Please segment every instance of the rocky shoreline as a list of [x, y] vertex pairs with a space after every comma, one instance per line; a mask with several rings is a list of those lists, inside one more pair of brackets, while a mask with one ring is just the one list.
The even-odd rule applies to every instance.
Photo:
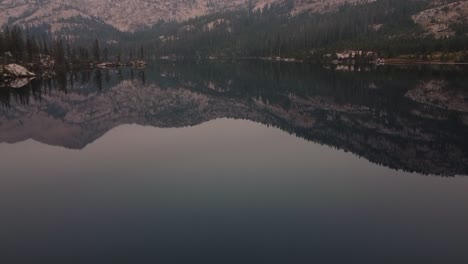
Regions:
[[30, 71], [26, 68], [20, 65], [16, 64], [7, 64], [9, 65], [4, 65], [0, 67], [0, 87], [18, 88], [22, 87], [28, 83], [32, 79], [36, 78], [36, 74]]
[[[143, 69], [147, 66], [147, 62], [142, 60], [136, 60], [134, 61], [130, 61], [126, 63], [114, 62], [108, 62], [73, 65], [69, 65], [68, 69], [53, 67], [45, 67], [37, 65], [28, 65], [28, 67], [13, 63], [12, 64], [0, 65], [0, 88], [20, 88], [25, 86], [32, 80], [37, 78], [46, 79], [53, 78], [56, 74], [57, 71], [75, 69], [93, 69], [95, 68], [106, 69], [128, 67], [128, 68]], [[33, 68], [37, 69], [35, 74], [31, 69]]]

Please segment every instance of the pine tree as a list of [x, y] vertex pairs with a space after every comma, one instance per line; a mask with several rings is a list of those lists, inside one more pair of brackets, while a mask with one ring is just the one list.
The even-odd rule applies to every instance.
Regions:
[[140, 59], [143, 60], [144, 58], [144, 49], [142, 45], [140, 47]]
[[66, 65], [65, 51], [64, 49], [63, 42], [60, 38], [60, 40], [57, 40], [55, 44], [54, 51], [55, 63], [57, 67], [65, 67]]
[[97, 38], [94, 43], [93, 50], [94, 60], [99, 63], [101, 61], [100, 52], [99, 42]]

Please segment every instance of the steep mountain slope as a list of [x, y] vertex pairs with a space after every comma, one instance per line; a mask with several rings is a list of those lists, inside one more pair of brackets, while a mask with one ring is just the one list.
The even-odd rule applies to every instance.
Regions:
[[175, 20], [179, 21], [198, 16], [202, 16], [214, 12], [220, 11], [227, 8], [233, 8], [245, 4], [246, 0], [235, 0], [231, 1], [217, 0], [195, 0], [191, 1], [183, 0], [174, 0], [170, 1], [164, 0], [120, 0], [116, 1], [106, 0], [102, 1], [82, 0], [74, 0], [74, 5], [83, 8], [87, 13], [100, 18], [107, 23], [114, 26], [119, 29], [125, 31], [134, 31], [154, 24], [159, 20], [169, 21], [170, 20]]
[[22, 0], [18, 1], [10, 0], [0, 1], [0, 24], [38, 25], [43, 23], [51, 25], [53, 31], [57, 31], [62, 27], [67, 26], [62, 21], [75, 17], [79, 17], [89, 19], [98, 19], [123, 31], [132, 31], [140, 29], [147, 26], [151, 26], [159, 20], [181, 20], [197, 16], [205, 15], [209, 12], [217, 11], [229, 7], [244, 3], [244, 0], [226, 1], [213, 1], [197, 0], [193, 1], [179, 0], [174, 1], [154, 0], [119, 0], [115, 1], [105, 0], [100, 1], [84, 0], [72, 0], [68, 1], [56, 0]]
[[0, 2], [0, 24], [5, 24], [36, 25], [44, 23], [51, 25], [53, 32], [64, 26], [63, 20], [73, 17], [93, 18], [98, 19], [123, 31], [134, 31], [154, 24], [160, 20], [181, 20], [204, 15], [208, 13], [222, 10], [229, 7], [244, 4], [245, 0], [226, 1], [218, 0], [211, 1], [201, 0], [190, 1], [182, 0], [169, 1], [165, 0], [119, 0], [115, 1], [105, 0], [100, 1], [84, 0], [72, 0], [68, 1], [56, 0], [23, 0], [19, 1], [9, 0]]
[[288, 6], [292, 13], [296, 14], [304, 12], [323, 12], [336, 10], [340, 6], [347, 3], [355, 4], [371, 2], [376, 0], [329, 0], [325, 1], [307, 0], [234, 0], [230, 1], [224, 0], [103, 0], [99, 1], [89, 0], [72, 0], [68, 1], [58, 0], [5, 0], [0, 2], [0, 25], [13, 24], [26, 25], [51, 24], [52, 31], [58, 32], [61, 28], [73, 25], [68, 19], [75, 17], [90, 19], [98, 19], [123, 31], [136, 31], [155, 24], [160, 20], [169, 21], [173, 20], [180, 21], [229, 9], [248, 8], [261, 9], [267, 6], [276, 5]]
[[414, 22], [422, 26], [426, 33], [426, 35], [431, 35], [437, 38], [444, 38], [453, 36], [456, 34], [463, 34], [467, 33], [464, 25], [468, 24], [468, 1], [458, 1], [450, 3], [446, 3], [437, 1], [432, 3], [431, 7], [412, 16]]
[[[89, 0], [0, 0], [0, 25], [45, 26], [53, 33], [71, 37], [78, 32], [100, 32], [109, 31], [111, 26], [117, 30], [130, 32], [139, 31], [151, 27], [160, 21], [186, 21], [192, 18], [207, 16], [229, 10], [248, 9], [260, 11], [273, 7], [281, 12], [293, 15], [305, 14], [320, 14], [338, 11], [343, 6], [364, 5], [363, 10], [373, 10], [377, 6], [387, 6], [388, 14], [371, 14], [366, 11], [362, 11], [360, 24], [365, 20], [371, 30], [379, 31], [384, 25], [378, 21], [388, 17], [395, 9], [389, 1], [383, 0], [234, 0], [230, 1], [226, 0], [103, 0], [99, 1]], [[468, 1], [438, 0], [409, 0], [403, 5], [419, 7], [403, 17], [397, 14], [393, 15], [395, 23], [394, 29], [404, 29], [400, 22], [407, 23], [408, 21], [419, 26], [423, 32], [417, 36], [432, 36], [439, 39], [454, 36], [466, 35], [468, 31], [467, 27]], [[356, 21], [350, 21], [344, 17], [335, 23], [342, 23], [343, 28]], [[207, 21], [207, 28], [211, 28], [217, 21]], [[344, 30], [341, 34], [347, 34]]]
[[300, 14], [305, 12], [314, 13], [321, 13], [333, 11], [337, 10], [341, 6], [348, 4], [353, 5], [371, 3], [377, 0], [324, 0], [258, 0], [255, 4], [255, 9], [262, 9], [269, 6], [276, 5], [280, 5], [285, 6], [290, 8], [292, 14]]

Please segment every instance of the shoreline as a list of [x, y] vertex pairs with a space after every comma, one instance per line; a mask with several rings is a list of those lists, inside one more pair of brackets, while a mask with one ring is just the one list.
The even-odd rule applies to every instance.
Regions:
[[456, 62], [450, 61], [446, 62], [438, 61], [433, 61], [413, 60], [394, 58], [388, 58], [390, 59], [385, 59], [384, 63], [381, 64], [386, 65], [468, 65], [468, 62]]
[[155, 61], [174, 61], [172, 62], [189, 60], [190, 61], [228, 61], [243, 60], [272, 62], [295, 63], [308, 63], [320, 65], [342, 65], [365, 66], [374, 65], [379, 66], [388, 65], [392, 66], [407, 65], [468, 65], [468, 62], [457, 62], [449, 61], [445, 62], [439, 61], [434, 61], [412, 60], [396, 58], [383, 59], [379, 61], [374, 60], [361, 63], [351, 63], [345, 60], [336, 62], [329, 60], [320, 61], [316, 60], [310, 60], [298, 58], [290, 57], [230, 57], [212, 56], [199, 58], [193, 57], [175, 57], [163, 56], [155, 59]]

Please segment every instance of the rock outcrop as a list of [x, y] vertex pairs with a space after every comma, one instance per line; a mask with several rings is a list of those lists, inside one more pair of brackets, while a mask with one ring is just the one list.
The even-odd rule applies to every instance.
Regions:
[[27, 85], [31, 80], [35, 78], [36, 75], [28, 70], [24, 67], [20, 65], [16, 64], [10, 64], [3, 66], [0, 65], [0, 88], [21, 88]]
[[16, 64], [8, 64], [3, 67], [3, 74], [5, 78], [22, 78], [35, 77], [36, 75], [24, 67], [20, 65]]

